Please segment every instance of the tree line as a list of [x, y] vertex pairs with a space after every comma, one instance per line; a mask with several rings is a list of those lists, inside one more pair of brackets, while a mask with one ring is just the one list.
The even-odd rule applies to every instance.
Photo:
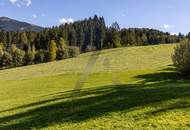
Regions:
[[0, 30], [0, 66], [4, 68], [9, 67], [26, 65], [31, 64], [47, 62], [51, 61], [64, 59], [68, 58], [75, 57], [80, 53], [105, 49], [111, 48], [115, 48], [125, 46], [135, 46], [150, 45], [164, 43], [175, 43], [186, 37], [182, 34], [176, 35], [171, 35], [168, 33], [153, 29], [143, 28], [126, 28], [120, 29], [119, 24], [115, 21], [110, 27], [106, 27], [105, 21], [103, 17], [98, 17], [96, 14], [93, 18], [89, 18], [81, 21], [77, 21], [73, 23], [61, 25], [56, 27], [46, 28], [42, 31], [38, 33], [29, 31], [27, 32], [17, 32], [11, 31], [11, 32]]

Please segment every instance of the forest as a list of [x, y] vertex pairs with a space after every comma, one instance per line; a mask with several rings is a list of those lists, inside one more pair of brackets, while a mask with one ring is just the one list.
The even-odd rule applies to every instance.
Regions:
[[23, 31], [19, 32], [9, 31], [0, 30], [0, 65], [1, 69], [12, 67], [41, 63], [64, 59], [68, 58], [75, 57], [81, 53], [105, 49], [121, 47], [134, 46], [154, 45], [162, 43], [176, 43], [183, 39], [190, 36], [185, 36], [180, 33], [177, 35], [171, 35], [170, 33], [161, 31], [155, 29], [141, 28], [120, 28], [119, 23], [115, 22], [109, 27], [107, 27], [105, 22], [104, 17], [99, 17], [96, 15], [93, 17], [72, 23], [49, 28], [44, 28], [42, 32]]

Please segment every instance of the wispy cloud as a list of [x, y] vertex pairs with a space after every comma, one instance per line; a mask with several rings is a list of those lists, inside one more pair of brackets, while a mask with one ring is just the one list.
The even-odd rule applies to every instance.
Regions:
[[19, 7], [19, 8], [23, 6], [24, 6], [28, 7], [32, 5], [32, 0], [9, 0], [10, 2], [10, 3], [18, 5], [16, 6]]
[[36, 14], [32, 14], [32, 16], [35, 20], [38, 16]]
[[66, 19], [68, 18], [61, 18], [58, 20], [59, 24], [72, 23], [75, 21], [71, 18]]

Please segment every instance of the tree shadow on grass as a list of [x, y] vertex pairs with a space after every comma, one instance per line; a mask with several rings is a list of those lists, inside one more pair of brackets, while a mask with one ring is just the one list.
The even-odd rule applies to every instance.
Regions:
[[[67, 91], [69, 92], [58, 93], [54, 95], [50, 95], [49, 99], [43, 101], [25, 105], [20, 107], [8, 110], [6, 111], [12, 111], [20, 109], [29, 109], [29, 110], [17, 114], [4, 117], [0, 118], [0, 129], [5, 130], [28, 130], [34, 128], [38, 129], [47, 127], [62, 123], [76, 123], [95, 118], [103, 116], [112, 112], [126, 111], [131, 111], [132, 108], [139, 107], [147, 105], [154, 103], [159, 103], [175, 99], [182, 99], [190, 97], [190, 80], [185, 80], [181, 81], [177, 75], [173, 72], [165, 72], [161, 73], [153, 74], [140, 75], [135, 78], [143, 79], [143, 82], [138, 84], [129, 84], [113, 86], [101, 86], [97, 88], [91, 89], [84, 89], [75, 94], [75, 97], [71, 98], [73, 92]], [[189, 107], [189, 103], [181, 104], [179, 109]], [[168, 107], [168, 109], [175, 109], [176, 104], [173, 108]], [[153, 84], [146, 84], [150, 82], [154, 82]], [[166, 111], [167, 109], [161, 111]], [[28, 108], [33, 107], [30, 109]]]
[[143, 79], [141, 83], [144, 84], [144, 83], [148, 83], [152, 82], [159, 83], [164, 82], [162, 83], [166, 82], [167, 83], [172, 82], [170, 83], [174, 82], [172, 83], [182, 82], [186, 82], [190, 81], [189, 78], [190, 77], [180, 75], [176, 70], [176, 68], [172, 65], [170, 65], [166, 68], [159, 71], [161, 72], [154, 73], [150, 73], [136, 76], [133, 78], [142, 79]]

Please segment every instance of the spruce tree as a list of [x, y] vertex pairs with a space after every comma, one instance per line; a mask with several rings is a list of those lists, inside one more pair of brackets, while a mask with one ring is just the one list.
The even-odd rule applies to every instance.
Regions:
[[26, 36], [26, 32], [22, 32], [20, 35], [20, 41], [19, 48], [23, 48], [24, 51], [27, 52], [29, 48], [27, 34]]

